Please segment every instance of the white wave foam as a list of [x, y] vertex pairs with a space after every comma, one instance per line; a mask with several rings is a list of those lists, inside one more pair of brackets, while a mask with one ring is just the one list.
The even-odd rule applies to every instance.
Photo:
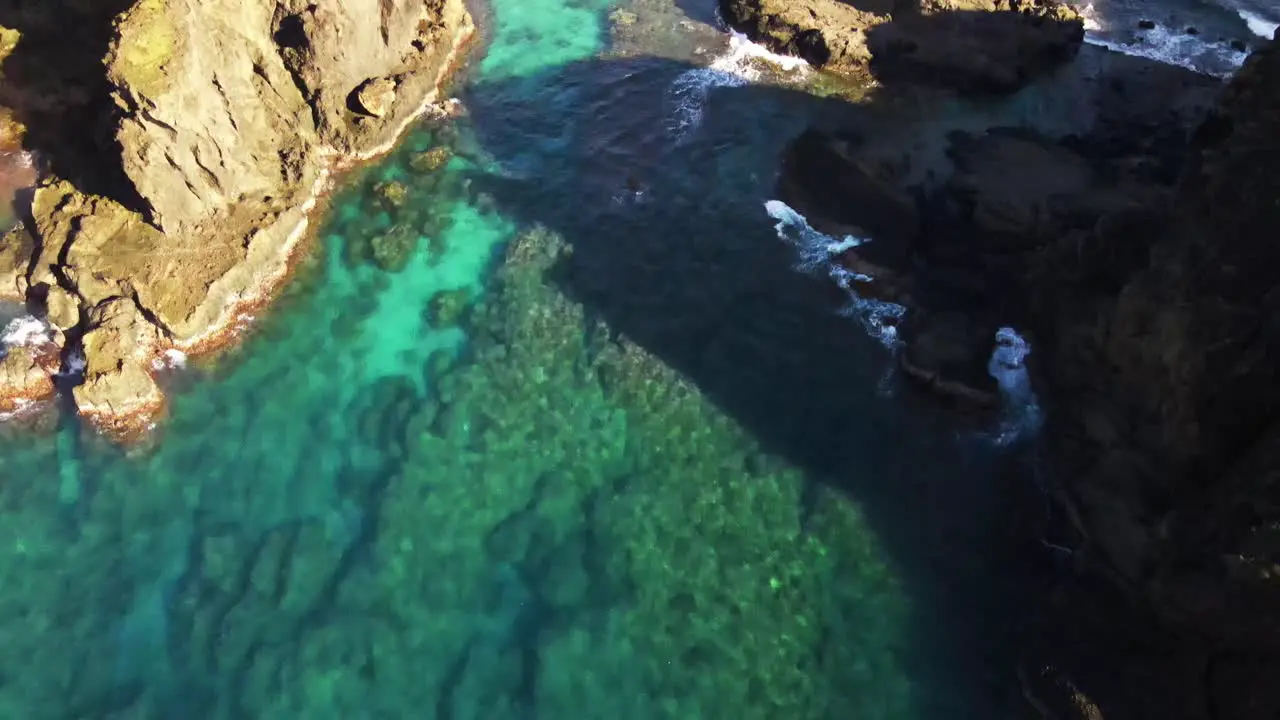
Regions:
[[42, 345], [52, 342], [52, 332], [50, 326], [42, 320], [29, 315], [16, 318], [8, 323], [0, 337], [0, 345], [6, 348], [13, 347]]
[[1133, 42], [1120, 42], [1086, 34], [1086, 42], [1124, 54], [1148, 59], [1165, 64], [1177, 66], [1219, 77], [1228, 77], [1244, 63], [1249, 53], [1232, 47], [1229, 41], [1206, 41], [1199, 36], [1159, 26], [1152, 29], [1136, 31]]
[[[1131, 41], [1120, 41], [1116, 29], [1108, 27], [1092, 3], [1076, 7], [1084, 22], [1086, 43], [1131, 56], [1139, 57], [1220, 77], [1228, 77], [1243, 64], [1249, 54], [1232, 47], [1230, 41], [1209, 41], [1200, 36], [1162, 26], [1133, 31]], [[1265, 20], [1256, 16], [1251, 22], [1243, 10], [1237, 10], [1256, 34], [1265, 27]], [[1263, 23], [1255, 28], [1254, 21]]]
[[824, 272], [849, 295], [850, 303], [840, 313], [858, 320], [868, 334], [892, 351], [899, 346], [897, 326], [905, 314], [906, 307], [882, 300], [860, 297], [855, 285], [872, 281], [871, 277], [853, 272], [833, 261], [848, 249], [862, 245], [869, 240], [850, 235], [837, 239], [813, 229], [805, 217], [778, 199], [765, 202], [766, 213], [776, 221], [775, 230], [780, 238], [795, 248], [800, 256], [795, 269], [809, 274]]
[[1103, 27], [1098, 17], [1098, 13], [1091, 2], [1077, 8], [1083, 20], [1083, 26], [1086, 32], [1094, 32], [1102, 30]]
[[76, 347], [65, 355], [62, 366], [58, 372], [58, 376], [62, 378], [76, 378], [82, 376], [87, 366], [87, 360], [82, 347]]
[[997, 382], [1003, 402], [1003, 416], [993, 440], [997, 445], [1006, 446], [1020, 439], [1033, 437], [1041, 428], [1042, 416], [1037, 397], [1032, 388], [1025, 360], [1031, 353], [1031, 344], [1012, 328], [1004, 327], [997, 330], [993, 351], [988, 363], [988, 373]]
[[0, 422], [4, 422], [25, 416], [29, 412], [39, 406], [36, 402], [26, 399], [20, 398], [14, 401], [12, 410], [6, 412], [0, 410]]
[[10, 152], [0, 153], [0, 157], [6, 162], [10, 163], [12, 166], [23, 169], [31, 169], [34, 165], [34, 156], [31, 152], [19, 150]]
[[181, 369], [186, 367], [188, 357], [187, 354], [175, 348], [171, 348], [166, 350], [152, 361], [153, 368], [158, 371], [177, 369]]
[[806, 74], [810, 68], [807, 62], [799, 58], [777, 54], [748, 40], [746, 36], [731, 30], [728, 50], [718, 57], [707, 67], [688, 70], [676, 78], [668, 92], [675, 109], [669, 125], [670, 133], [681, 139], [700, 127], [709, 91], [717, 87], [739, 87], [759, 80], [762, 74], [760, 68], [762, 62], [785, 74]]
[[1236, 8], [1237, 13], [1246, 23], [1250, 31], [1256, 35], [1265, 39], [1272, 39], [1275, 35], [1278, 28], [1280, 28], [1280, 22], [1274, 21], [1270, 19], [1251, 11], [1240, 8]]

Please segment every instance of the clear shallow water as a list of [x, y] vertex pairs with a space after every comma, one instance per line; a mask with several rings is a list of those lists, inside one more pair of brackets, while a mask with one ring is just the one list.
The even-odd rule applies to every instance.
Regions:
[[883, 393], [888, 351], [838, 311], [844, 301], [825, 280], [801, 274], [765, 210], [781, 146], [810, 122], [839, 120], [849, 107], [779, 87], [741, 85], [706, 91], [694, 126], [670, 132], [689, 95], [677, 92], [693, 66], [653, 57], [602, 58], [612, 2], [496, 0], [484, 21], [491, 42], [460, 88], [469, 116], [415, 132], [393, 156], [358, 176], [336, 200], [312, 261], [271, 314], [247, 329], [245, 345], [217, 362], [166, 373], [174, 404], [154, 446], [124, 454], [65, 419], [54, 434], [34, 437], [5, 427], [0, 461], [0, 718], [928, 718], [995, 717], [1013, 698], [1009, 621], [1030, 596], [1022, 530], [1006, 520], [1031, 488], [1012, 460], [971, 441], [908, 392]]

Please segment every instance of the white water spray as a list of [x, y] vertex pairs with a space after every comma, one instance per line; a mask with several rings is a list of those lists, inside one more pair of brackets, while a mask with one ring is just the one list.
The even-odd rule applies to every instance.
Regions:
[[[1181, 30], [1158, 25], [1153, 28], [1135, 30], [1131, 41], [1117, 41], [1114, 29], [1107, 26], [1093, 4], [1089, 3], [1078, 8], [1084, 23], [1086, 43], [1131, 56], [1145, 58], [1159, 63], [1177, 66], [1220, 77], [1228, 77], [1243, 64], [1248, 55], [1247, 51], [1240, 51], [1225, 40], [1213, 41]], [[1275, 31], [1275, 25], [1252, 13], [1237, 10], [1254, 33], [1262, 35], [1270, 24], [1271, 33]]]
[[668, 93], [674, 109], [668, 128], [672, 135], [683, 140], [701, 125], [710, 90], [717, 87], [738, 87], [761, 80], [761, 64], [768, 65], [780, 73], [801, 77], [811, 69], [807, 62], [799, 58], [774, 53], [759, 45], [752, 43], [745, 35], [731, 30], [728, 50], [706, 67], [688, 70], [676, 78]]
[[896, 350], [899, 344], [897, 325], [906, 312], [906, 307], [886, 301], [861, 297], [856, 290], [857, 284], [871, 282], [874, 278], [850, 271], [834, 260], [846, 251], [866, 243], [867, 239], [849, 235], [839, 239], [823, 234], [812, 227], [805, 217], [781, 201], [771, 200], [764, 203], [767, 214], [776, 221], [775, 227], [778, 237], [796, 249], [799, 259], [795, 269], [808, 274], [823, 272], [848, 294], [850, 302], [840, 313], [858, 320], [868, 334], [890, 350]]
[[998, 385], [1003, 405], [1003, 415], [994, 439], [996, 446], [1007, 446], [1019, 440], [1034, 437], [1042, 426], [1042, 416], [1037, 397], [1032, 388], [1025, 360], [1031, 353], [1031, 344], [1012, 328], [999, 328], [995, 336], [995, 345], [987, 366], [988, 372]]
[[43, 345], [52, 342], [52, 331], [49, 325], [43, 321], [29, 315], [16, 318], [8, 322], [0, 336], [0, 348], [23, 347], [29, 347]]

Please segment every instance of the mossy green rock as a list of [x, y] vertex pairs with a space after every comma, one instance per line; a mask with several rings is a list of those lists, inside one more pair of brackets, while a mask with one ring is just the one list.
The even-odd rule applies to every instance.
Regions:
[[369, 247], [371, 260], [381, 269], [388, 272], [398, 272], [405, 268], [418, 246], [419, 240], [419, 235], [413, 228], [407, 225], [402, 224], [394, 226], [386, 232], [377, 236], [371, 240]]
[[405, 205], [409, 195], [409, 189], [404, 183], [393, 180], [379, 183], [374, 187], [374, 191], [380, 203], [389, 211], [394, 211]]
[[446, 146], [439, 146], [426, 151], [415, 153], [409, 161], [410, 168], [416, 173], [425, 174], [437, 172], [445, 166], [452, 156], [452, 150]]
[[428, 319], [435, 328], [457, 327], [462, 322], [469, 308], [471, 300], [471, 292], [467, 289], [453, 289], [439, 292], [432, 297], [428, 306]]

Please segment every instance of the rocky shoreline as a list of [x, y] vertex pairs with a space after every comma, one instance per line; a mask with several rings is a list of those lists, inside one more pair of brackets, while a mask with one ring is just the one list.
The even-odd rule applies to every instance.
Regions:
[[971, 92], [1010, 92], [1075, 56], [1084, 36], [1084, 20], [1076, 10], [1056, 0], [866, 0], [854, 3], [835, 0], [720, 0], [721, 13], [731, 26], [776, 52], [798, 56], [816, 67], [874, 82], [878, 78], [952, 87]]
[[[87, 178], [64, 178], [48, 166], [31, 199], [29, 217], [0, 243], [0, 297], [22, 303], [47, 330], [39, 343], [13, 343], [0, 361], [0, 413], [32, 408], [67, 384], [81, 415], [112, 435], [126, 441], [147, 430], [164, 407], [164, 397], [152, 376], [167, 352], [206, 353], [232, 341], [244, 316], [269, 300], [287, 278], [308, 232], [309, 221], [340, 171], [388, 152], [405, 130], [425, 114], [452, 110], [437, 97], [450, 72], [458, 66], [476, 28], [461, 0], [407, 0], [391, 4], [351, 3], [337, 9], [310, 5], [295, 14], [272, 13], [249, 0], [232, 9], [145, 0], [112, 19], [110, 49], [102, 64], [112, 87], [110, 122], [128, 185], [107, 196], [82, 191]], [[178, 20], [207, 26], [199, 44], [172, 29]], [[5, 97], [23, 118], [23, 97]], [[168, 74], [187, 78], [183, 84], [171, 84]]]
[[[900, 129], [871, 111], [861, 127], [813, 128], [795, 140], [782, 158], [779, 196], [832, 238], [850, 234], [871, 242], [832, 244], [831, 260], [861, 297], [888, 300], [906, 308], [896, 328], [897, 359], [905, 375], [969, 415], [994, 421], [1003, 399], [990, 365], [997, 329], [1016, 326], [1034, 349], [1026, 363], [1046, 414], [1033, 454], [1059, 520], [1045, 539], [1068, 550], [1072, 569], [1048, 593], [1025, 635], [1026, 656], [1019, 672], [1026, 698], [1045, 717], [1270, 718], [1280, 709], [1280, 695], [1268, 681], [1280, 667], [1280, 498], [1277, 494], [1276, 359], [1274, 244], [1280, 93], [1280, 39], [1262, 45], [1230, 81], [1091, 48], [1061, 69], [1012, 74], [1018, 84], [945, 82], [942, 90], [964, 98], [1022, 90], [1045, 102], [1044, 87], [1073, 90], [1078, 120], [1056, 126], [1044, 117], [907, 132], [935, 140], [903, 144]], [[878, 74], [874, 57], [866, 59], [882, 94], [909, 91], [899, 70]], [[784, 25], [765, 16], [738, 26], [766, 37]], [[769, 3], [725, 0], [726, 10]], [[780, 48], [805, 54], [794, 41]]]

